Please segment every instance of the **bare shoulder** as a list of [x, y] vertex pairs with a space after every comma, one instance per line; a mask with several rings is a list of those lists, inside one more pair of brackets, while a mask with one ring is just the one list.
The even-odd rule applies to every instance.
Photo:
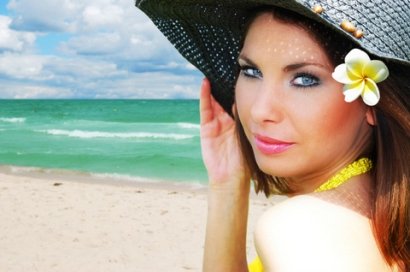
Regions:
[[389, 271], [377, 248], [372, 232], [371, 225], [368, 218], [348, 208], [322, 200], [312, 195], [305, 195], [291, 198], [273, 207], [263, 214], [257, 224], [255, 232], [255, 239], [257, 250], [267, 271], [349, 271], [353, 272], [372, 271]]

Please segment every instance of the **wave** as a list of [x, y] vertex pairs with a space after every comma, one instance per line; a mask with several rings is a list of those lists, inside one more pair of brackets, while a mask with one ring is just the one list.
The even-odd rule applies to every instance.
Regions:
[[200, 129], [200, 124], [192, 123], [186, 123], [180, 122], [182, 123], [177, 123], [178, 127], [185, 129]]
[[0, 117], [0, 122], [11, 123], [24, 123], [26, 120], [26, 118], [16, 117], [4, 118], [6, 117]]
[[77, 119], [73, 119], [69, 120], [65, 120], [65, 124], [69, 124], [87, 126], [91, 126], [89, 125], [95, 126], [95, 125], [103, 127], [108, 126], [112, 127], [113, 126], [123, 125], [128, 126], [151, 126], [155, 127], [162, 126], [168, 126], [175, 127], [175, 126], [182, 129], [200, 129], [200, 124], [197, 123], [183, 122], [170, 123], [166, 122], [127, 122], [111, 120], [97, 120]]
[[195, 135], [169, 133], [171, 134], [163, 133], [137, 132], [108, 132], [94, 131], [72, 130], [66, 130], [51, 129], [47, 130], [43, 130], [37, 131], [51, 135], [60, 136], [65, 136], [77, 138], [91, 139], [92, 138], [111, 138], [134, 139], [164, 139], [179, 140], [190, 139], [195, 137]]

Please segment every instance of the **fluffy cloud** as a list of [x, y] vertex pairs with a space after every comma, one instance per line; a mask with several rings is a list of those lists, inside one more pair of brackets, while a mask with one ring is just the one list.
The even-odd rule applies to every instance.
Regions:
[[128, 0], [64, 0], [60, 1], [52, 0], [33, 1], [29, 0], [11, 0], [7, 7], [16, 14], [12, 21], [12, 29], [39, 32], [51, 32], [55, 31], [71, 33], [75, 36], [60, 46], [65, 53], [81, 54], [112, 55], [118, 57], [137, 60], [141, 58], [155, 58], [175, 56], [175, 52], [168, 42], [143, 13], [134, 6], [134, 1]]
[[76, 1], [66, 0], [44, 0], [40, 1], [20, 0], [12, 0], [8, 2], [7, 8], [13, 11], [17, 15], [13, 18], [12, 27], [17, 30], [46, 32], [53, 31], [73, 31], [76, 27], [76, 13], [80, 7]]
[[[135, 7], [133, 0], [44, 0], [35, 2], [27, 0], [10, 0], [6, 8], [13, 12], [13, 16], [0, 16], [0, 79], [6, 88], [0, 94], [0, 98], [32, 98], [36, 97], [79, 98], [197, 98], [201, 76], [197, 70], [183, 59], [147, 17]], [[37, 36], [42, 35], [46, 37], [56, 32], [69, 34], [59, 43], [53, 52], [40, 54], [34, 47]]]
[[6, 54], [0, 55], [0, 75], [7, 76], [11, 78], [20, 79], [41, 79], [44, 75], [42, 72], [44, 61], [42, 57], [34, 55], [26, 55], [10, 54]]
[[103, 27], [108, 27], [113, 26], [120, 25], [123, 19], [124, 15], [124, 9], [118, 6], [110, 4], [104, 6], [90, 5], [85, 7], [82, 13], [82, 18], [84, 22], [86, 27], [92, 29]]
[[5, 99], [23, 99], [54, 98], [62, 98], [60, 99], [69, 98], [74, 98], [73, 92], [69, 89], [60, 87], [54, 87], [32, 84], [34, 83], [14, 82], [4, 81], [0, 81], [1, 87], [2, 85], [2, 90], [0, 94], [0, 98]]
[[10, 25], [12, 21], [9, 17], [5, 16], [0, 16], [0, 52], [9, 51], [23, 51], [27, 50], [32, 47], [36, 39], [35, 33], [25, 32], [21, 32], [10, 29]]
[[105, 61], [89, 60], [82, 58], [64, 58], [55, 56], [23, 55], [11, 54], [0, 55], [0, 77], [2, 88], [0, 98], [128, 98], [132, 99], [141, 98], [159, 98], [163, 99], [180, 98], [197, 98], [200, 77], [195, 74], [178, 74], [160, 71], [134, 73], [122, 68], [111, 62]]
[[82, 55], [103, 55], [112, 54], [118, 51], [124, 45], [119, 34], [113, 32], [111, 33], [98, 33], [91, 35], [80, 35], [76, 36], [71, 39], [66, 43], [62, 43], [60, 49], [66, 53]]

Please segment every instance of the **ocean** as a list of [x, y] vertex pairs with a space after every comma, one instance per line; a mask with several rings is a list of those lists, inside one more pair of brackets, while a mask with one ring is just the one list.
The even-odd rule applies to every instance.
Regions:
[[204, 184], [208, 178], [202, 162], [200, 149], [198, 100], [0, 100], [0, 165], [32, 167], [36, 169], [72, 170], [93, 175], [109, 177], [166, 181]]

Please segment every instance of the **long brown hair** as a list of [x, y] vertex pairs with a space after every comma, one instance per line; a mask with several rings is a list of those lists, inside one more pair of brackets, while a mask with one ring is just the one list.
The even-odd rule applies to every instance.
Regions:
[[[374, 234], [381, 250], [387, 262], [391, 265], [395, 263], [399, 264], [402, 271], [409, 271], [410, 257], [410, 68], [395, 62], [386, 61], [390, 74], [387, 80], [379, 84], [381, 95], [381, 100], [374, 108], [377, 123], [373, 130], [373, 144], [370, 156], [374, 159], [375, 167], [373, 173], [374, 185], [371, 194], [372, 199], [371, 214], [374, 230]], [[359, 47], [338, 33], [317, 22], [290, 11], [278, 8], [268, 7], [260, 7], [250, 12], [248, 22], [244, 28], [244, 40], [248, 27], [261, 12], [271, 12], [274, 18], [282, 22], [298, 26], [310, 33], [324, 50], [334, 66], [343, 62], [346, 54], [354, 47]], [[277, 177], [266, 174], [259, 169], [250, 144], [246, 137], [237, 114], [235, 119], [240, 146], [257, 192], [264, 192], [266, 196], [273, 194], [288, 194], [292, 192], [285, 178]]]

